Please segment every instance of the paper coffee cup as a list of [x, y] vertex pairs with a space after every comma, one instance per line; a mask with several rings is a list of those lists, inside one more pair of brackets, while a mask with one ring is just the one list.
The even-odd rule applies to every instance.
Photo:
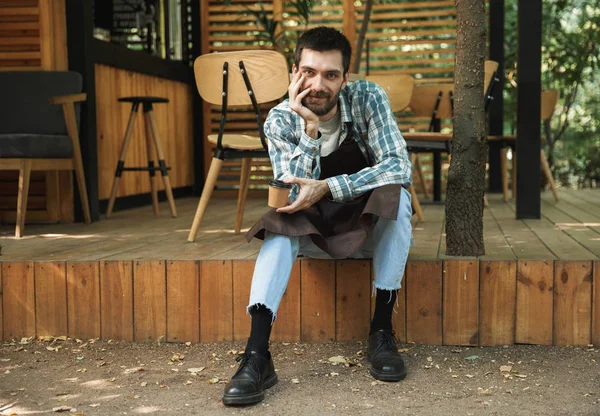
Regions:
[[289, 193], [292, 186], [292, 184], [288, 184], [278, 180], [271, 180], [269, 183], [268, 206], [275, 208], [279, 208], [283, 207], [287, 205]]

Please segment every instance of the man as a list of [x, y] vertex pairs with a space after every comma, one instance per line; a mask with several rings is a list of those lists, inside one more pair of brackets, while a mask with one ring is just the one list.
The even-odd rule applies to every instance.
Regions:
[[264, 239], [255, 267], [248, 310], [252, 318], [251, 333], [244, 354], [237, 359], [242, 363], [225, 389], [223, 403], [228, 405], [257, 403], [264, 398], [264, 390], [274, 385], [277, 379], [268, 344], [272, 325], [281, 299], [286, 289], [293, 263], [299, 253], [315, 258], [373, 258], [375, 276], [374, 285], [377, 290], [375, 311], [371, 324], [367, 357], [371, 360], [371, 375], [379, 380], [398, 381], [407, 376], [403, 361], [398, 353], [391, 321], [397, 292], [400, 286], [411, 241], [411, 201], [409, 192], [405, 189], [411, 185], [412, 171], [404, 141], [399, 131], [386, 94], [379, 86], [362, 80], [348, 84], [351, 47], [346, 37], [334, 28], [318, 27], [306, 32], [298, 41], [288, 99], [271, 110], [265, 123], [265, 132], [269, 140], [269, 153], [275, 177], [293, 185], [288, 206], [268, 211], [248, 233], [247, 238], [257, 237]]

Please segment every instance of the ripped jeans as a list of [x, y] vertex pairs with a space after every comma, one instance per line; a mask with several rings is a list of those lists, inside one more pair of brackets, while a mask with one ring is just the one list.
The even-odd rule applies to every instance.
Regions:
[[[265, 232], [265, 238], [257, 259], [252, 280], [250, 297], [248, 309], [258, 304], [262, 304], [272, 312], [275, 318], [281, 300], [286, 290], [293, 264], [298, 254], [317, 259], [332, 259], [329, 255], [316, 246], [308, 236], [287, 236]], [[400, 289], [409, 249], [412, 244], [412, 227], [410, 222], [412, 214], [411, 195], [406, 189], [401, 188], [402, 195], [400, 199], [397, 220], [379, 218], [364, 248], [348, 258], [359, 259], [372, 258], [374, 270], [374, 288], [388, 290], [395, 290]]]

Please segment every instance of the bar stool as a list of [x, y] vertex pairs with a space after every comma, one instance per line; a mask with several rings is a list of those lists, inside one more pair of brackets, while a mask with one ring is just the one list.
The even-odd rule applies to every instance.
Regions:
[[[153, 103], [169, 103], [168, 99], [160, 97], [146, 96], [134, 96], [130, 97], [122, 97], [117, 100], [121, 102], [132, 102], [132, 107], [119, 157], [107, 210], [106, 215], [106, 219], [111, 216], [113, 210], [120, 179], [123, 171], [148, 171], [150, 176], [150, 181], [154, 214], [159, 214], [158, 201], [158, 191], [155, 179], [155, 171], [160, 171], [162, 175], [165, 191], [169, 204], [170, 210], [173, 218], [177, 216], [171, 185], [168, 174], [169, 169], [166, 165], [158, 134], [158, 130], [153, 110]], [[143, 103], [144, 118], [146, 129], [146, 145], [147, 151], [148, 167], [125, 167], [124, 163], [132, 135], [135, 120], [140, 103]], [[158, 167], [155, 167], [152, 152], [152, 144], [153, 142], [158, 158]]]

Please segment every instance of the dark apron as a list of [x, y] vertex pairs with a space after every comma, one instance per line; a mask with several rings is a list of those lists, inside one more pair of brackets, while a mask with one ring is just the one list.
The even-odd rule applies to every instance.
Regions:
[[[253, 237], [264, 239], [264, 231], [290, 236], [310, 236], [313, 243], [333, 258], [345, 258], [362, 249], [370, 235], [378, 217], [396, 220], [400, 201], [401, 185], [385, 185], [368, 192], [349, 202], [341, 203], [325, 197], [309, 208], [292, 214], [278, 213], [273, 208], [268, 212], [245, 234], [249, 242]], [[369, 166], [356, 141], [348, 136], [338, 149], [327, 156], [321, 158], [321, 180], [344, 174], [353, 174]]]

